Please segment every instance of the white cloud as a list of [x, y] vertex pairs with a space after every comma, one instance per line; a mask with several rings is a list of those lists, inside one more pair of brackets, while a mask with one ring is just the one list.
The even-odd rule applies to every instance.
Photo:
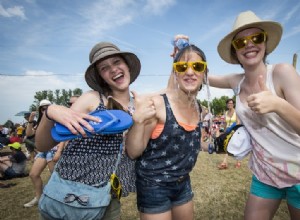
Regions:
[[0, 7], [0, 16], [11, 18], [9, 17], [20, 17], [22, 19], [26, 19], [24, 8], [21, 6], [16, 6], [8, 8], [5, 9], [1, 4]]
[[169, 7], [173, 6], [176, 2], [175, 0], [158, 0], [160, 1], [154, 0], [147, 0], [146, 3], [145, 8], [144, 6], [144, 11], [149, 12], [147, 13], [158, 15], [156, 14], [161, 14], [166, 11]]
[[24, 76], [0, 76], [1, 100], [0, 107], [1, 111], [0, 118], [0, 124], [5, 123], [9, 118], [14, 122], [22, 122], [23, 118], [13, 116], [17, 113], [24, 110], [28, 110], [31, 104], [33, 104], [34, 98], [35, 93], [39, 91], [46, 90], [67, 89], [65, 90], [79, 88], [87, 90], [88, 89], [83, 78], [83, 74], [67, 75], [66, 76], [56, 75], [54, 73], [43, 71], [29, 70], [24, 73]]

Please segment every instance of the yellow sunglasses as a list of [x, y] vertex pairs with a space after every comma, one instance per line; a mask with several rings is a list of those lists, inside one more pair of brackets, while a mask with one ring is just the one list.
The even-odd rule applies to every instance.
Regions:
[[243, 37], [233, 40], [232, 43], [233, 47], [237, 50], [244, 48], [247, 44], [250, 41], [255, 44], [255, 45], [260, 44], [266, 41], [267, 37], [267, 33], [265, 32], [260, 32], [255, 34]]
[[110, 177], [110, 179], [111, 187], [113, 191], [119, 200], [120, 200], [120, 199], [122, 195], [122, 187], [120, 182], [119, 179], [115, 173], [112, 173]]
[[201, 73], [205, 71], [207, 67], [207, 63], [204, 61], [197, 61], [193, 62], [179, 62], [173, 63], [173, 67], [175, 71], [181, 74], [184, 74], [187, 70], [189, 67], [193, 70], [198, 73]]

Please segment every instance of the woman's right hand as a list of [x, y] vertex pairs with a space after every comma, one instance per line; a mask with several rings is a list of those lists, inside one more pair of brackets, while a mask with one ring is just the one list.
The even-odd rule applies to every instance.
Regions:
[[86, 137], [86, 134], [83, 128], [84, 127], [91, 132], [95, 132], [92, 126], [87, 122], [87, 120], [91, 120], [96, 122], [100, 122], [100, 119], [96, 117], [90, 115], [86, 113], [79, 112], [67, 107], [59, 105], [50, 105], [47, 110], [47, 114], [48, 118], [49, 119], [53, 120], [65, 126], [74, 134], [79, 134], [79, 132], [82, 136]]

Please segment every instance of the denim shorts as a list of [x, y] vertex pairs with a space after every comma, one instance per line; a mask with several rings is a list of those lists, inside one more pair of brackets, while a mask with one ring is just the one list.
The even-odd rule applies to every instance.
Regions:
[[260, 181], [253, 175], [252, 180], [250, 191], [250, 193], [256, 196], [267, 199], [275, 199], [277, 200], [286, 199], [288, 204], [298, 209], [300, 209], [300, 184], [295, 185], [290, 187], [280, 188], [279, 188], [265, 184]]
[[51, 150], [49, 151], [44, 152], [40, 152], [36, 155], [35, 160], [36, 158], [40, 158], [44, 159], [48, 162], [52, 161], [55, 153], [55, 152]]
[[193, 196], [194, 195], [192, 191], [190, 178], [189, 176], [181, 181], [174, 182], [168, 183], [159, 183], [159, 184], [151, 182], [137, 178], [136, 184], [137, 192], [137, 207], [139, 211], [143, 213], [154, 214], [162, 213], [172, 209], [171, 207], [181, 205], [187, 203], [192, 200]]

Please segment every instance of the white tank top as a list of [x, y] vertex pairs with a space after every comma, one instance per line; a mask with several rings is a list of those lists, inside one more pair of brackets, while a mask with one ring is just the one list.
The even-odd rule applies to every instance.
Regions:
[[[249, 162], [249, 166], [255, 176], [262, 182], [279, 188], [288, 187], [296, 184], [300, 184], [300, 136], [294, 131], [292, 127], [275, 113], [269, 113], [261, 115], [255, 113], [247, 106], [242, 103], [239, 96], [240, 86], [244, 79], [243, 78], [236, 89], [236, 112], [239, 118], [244, 125], [251, 136], [252, 152]], [[267, 73], [266, 86], [273, 94], [277, 95], [274, 88], [272, 75], [273, 71], [273, 65], [267, 65]]]

